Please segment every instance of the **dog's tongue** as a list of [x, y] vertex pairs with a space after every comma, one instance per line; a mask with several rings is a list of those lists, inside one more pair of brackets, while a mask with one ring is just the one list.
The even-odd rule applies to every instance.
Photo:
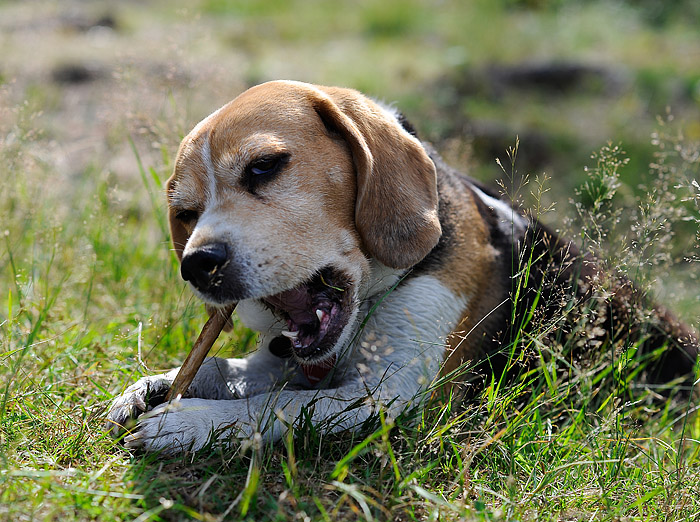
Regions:
[[322, 381], [334, 367], [336, 362], [336, 356], [335, 354], [330, 358], [320, 363], [308, 365], [304, 364], [301, 367], [303, 373], [309, 382], [313, 385], [315, 385]]

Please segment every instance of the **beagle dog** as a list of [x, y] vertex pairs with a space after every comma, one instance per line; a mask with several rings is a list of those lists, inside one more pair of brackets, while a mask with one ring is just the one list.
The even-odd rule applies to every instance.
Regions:
[[562, 339], [577, 333], [562, 311], [571, 309], [570, 303], [598, 302], [584, 312], [600, 316], [596, 333], [584, 339], [590, 345], [622, 336], [644, 338], [650, 349], [669, 344], [659, 371], [662, 380], [691, 373], [699, 352], [693, 333], [660, 307], [653, 307], [652, 328], [639, 328], [631, 304], [644, 299], [631, 285], [619, 282], [608, 300], [590, 300], [599, 271], [571, 245], [479, 184], [447, 166], [399, 113], [352, 90], [279, 80], [251, 88], [200, 122], [182, 141], [167, 189], [170, 227], [183, 278], [212, 312], [236, 301], [239, 320], [260, 334], [258, 350], [244, 358], [207, 358], [185, 397], [165, 404], [163, 400], [177, 371], [140, 379], [115, 400], [108, 415], [109, 429], [130, 447], [175, 453], [260, 434], [264, 440], [278, 440], [302, 415], [326, 431], [356, 429], [382, 407], [390, 416], [423, 402], [437, 383], [465, 382], [479, 375], [500, 372], [526, 343], [516, 341], [537, 319]]

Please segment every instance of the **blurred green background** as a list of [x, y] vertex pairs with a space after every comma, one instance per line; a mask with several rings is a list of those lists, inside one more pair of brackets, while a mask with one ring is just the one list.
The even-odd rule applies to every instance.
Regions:
[[91, 2], [67, 1], [0, 2], [0, 73], [5, 111], [24, 102], [41, 112], [42, 137], [61, 151], [45, 150], [57, 167], [56, 176], [76, 174], [88, 163], [99, 162], [119, 179], [134, 176], [134, 159], [122, 136], [130, 132], [145, 155], [173, 145], [196, 121], [249, 86], [266, 80], [283, 78], [354, 87], [401, 107], [425, 138], [435, 143], [454, 162], [471, 162], [479, 178], [494, 178], [493, 160], [520, 136], [520, 171], [549, 173], [565, 193], [573, 187], [591, 151], [610, 141], [622, 141], [632, 161], [628, 177], [643, 176], [650, 159], [650, 137], [656, 118], [670, 108], [690, 139], [700, 139], [700, 3], [694, 0], [633, 0], [605, 1], [583, 0], [371, 0], [341, 1], [327, 0]]

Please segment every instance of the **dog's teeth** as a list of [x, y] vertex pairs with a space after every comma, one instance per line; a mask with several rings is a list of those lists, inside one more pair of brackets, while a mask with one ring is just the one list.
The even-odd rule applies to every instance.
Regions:
[[320, 322], [322, 322], [325, 315], [325, 314], [326, 313], [319, 309], [318, 308], [315, 312]]
[[291, 339], [295, 339], [298, 337], [299, 333], [298, 331], [294, 332], [286, 330], [282, 330], [281, 333], [281, 335]]

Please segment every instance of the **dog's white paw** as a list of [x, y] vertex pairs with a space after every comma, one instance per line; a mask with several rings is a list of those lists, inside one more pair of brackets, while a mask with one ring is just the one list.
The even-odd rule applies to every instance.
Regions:
[[217, 409], [212, 406], [212, 402], [221, 402], [201, 399], [185, 399], [162, 404], [139, 418], [136, 425], [124, 439], [127, 448], [149, 451], [158, 451], [168, 454], [175, 454], [187, 451], [196, 451], [205, 446], [214, 435], [219, 442], [228, 442], [237, 432], [235, 426], [222, 423]]
[[126, 389], [124, 393], [114, 400], [107, 415], [105, 428], [116, 438], [133, 428], [137, 418], [163, 402], [171, 384], [170, 380], [160, 377], [144, 377]]

